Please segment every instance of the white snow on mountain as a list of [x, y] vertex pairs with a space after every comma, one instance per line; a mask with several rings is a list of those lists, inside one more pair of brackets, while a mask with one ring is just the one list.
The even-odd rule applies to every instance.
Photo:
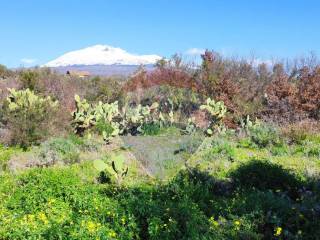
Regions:
[[45, 67], [56, 67], [78, 65], [139, 65], [143, 64], [144, 65], [154, 64], [163, 57], [156, 55], [137, 55], [129, 53], [123, 49], [110, 46], [106, 45], [96, 45], [78, 50], [69, 52], [43, 65]]

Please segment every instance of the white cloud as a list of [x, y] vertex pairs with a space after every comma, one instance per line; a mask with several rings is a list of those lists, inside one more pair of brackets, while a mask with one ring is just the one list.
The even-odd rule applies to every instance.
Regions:
[[189, 55], [194, 56], [203, 54], [205, 51], [205, 49], [195, 48], [191, 48], [189, 49], [185, 52], [188, 56]]
[[24, 64], [32, 64], [36, 62], [37, 60], [36, 59], [28, 58], [22, 58], [20, 61]]

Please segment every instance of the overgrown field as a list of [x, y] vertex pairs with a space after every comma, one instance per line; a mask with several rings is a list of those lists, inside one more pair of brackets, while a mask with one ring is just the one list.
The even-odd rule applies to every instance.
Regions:
[[91, 77], [83, 79], [72, 76], [61, 76], [46, 69], [20, 70], [13, 71], [0, 66], [0, 239], [204, 239], [320, 239], [320, 65], [308, 64], [307, 60], [285, 69], [281, 63], [275, 64], [272, 69], [264, 64], [257, 66], [242, 60], [225, 59], [213, 52], [207, 51], [202, 57], [202, 65], [197, 67], [185, 65], [177, 55], [168, 62], [161, 59], [153, 72], [148, 73], [142, 69], [128, 79]]
[[[320, 136], [310, 136], [298, 143], [288, 144], [289, 139], [279, 135], [268, 137], [270, 129], [261, 128], [259, 133], [253, 133], [249, 136], [239, 137], [233, 132], [218, 136], [201, 138], [196, 134], [189, 136], [178, 136], [172, 129], [159, 136], [138, 136], [123, 140], [119, 138], [113, 146], [105, 146], [99, 141], [83, 140], [73, 136], [61, 139], [52, 139], [38, 149], [32, 148], [26, 152], [12, 148], [1, 148], [2, 166], [15, 167], [9, 164], [23, 162], [37, 157], [37, 152], [49, 147], [52, 154], [60, 155], [64, 162], [52, 167], [17, 170], [12, 173], [6, 172], [1, 175], [0, 190], [1, 194], [0, 213], [1, 217], [0, 234], [2, 239], [240, 239], [317, 239], [320, 228], [320, 196], [318, 179], [320, 168]], [[111, 152], [122, 152], [129, 170], [120, 186], [115, 183], [113, 177], [107, 172], [103, 176], [94, 166], [94, 161], [87, 159], [101, 159], [109, 164]], [[181, 140], [174, 145], [168, 140], [172, 135]], [[81, 163], [72, 163], [81, 159]], [[155, 142], [160, 147], [154, 148]]]

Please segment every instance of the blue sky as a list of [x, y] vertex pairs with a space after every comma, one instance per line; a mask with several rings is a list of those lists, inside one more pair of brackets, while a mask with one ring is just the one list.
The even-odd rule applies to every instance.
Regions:
[[86, 0], [0, 0], [0, 63], [12, 67], [26, 65], [42, 64], [59, 56], [66, 52], [97, 44], [106, 44], [122, 48], [132, 53], [145, 54], [157, 54], [168, 57], [175, 53], [185, 53], [190, 49], [195, 48], [202, 49], [207, 48], [215, 50], [227, 55], [249, 56], [252, 52], [261, 59], [295, 57], [313, 51], [320, 55], [320, 0], [214, 0], [160, 0], [156, 1], [146, 0]]

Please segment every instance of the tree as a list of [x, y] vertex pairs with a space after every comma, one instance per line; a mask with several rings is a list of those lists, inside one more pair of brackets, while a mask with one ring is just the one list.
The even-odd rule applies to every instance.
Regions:
[[54, 119], [54, 115], [58, 107], [58, 102], [53, 100], [49, 97], [44, 98], [37, 96], [34, 92], [29, 89], [16, 91], [15, 89], [9, 89], [9, 94], [4, 104], [4, 119], [11, 132], [11, 141], [13, 144], [17, 144], [24, 148], [26, 148], [33, 144], [37, 144], [41, 140], [47, 136], [49, 131], [50, 125]]

